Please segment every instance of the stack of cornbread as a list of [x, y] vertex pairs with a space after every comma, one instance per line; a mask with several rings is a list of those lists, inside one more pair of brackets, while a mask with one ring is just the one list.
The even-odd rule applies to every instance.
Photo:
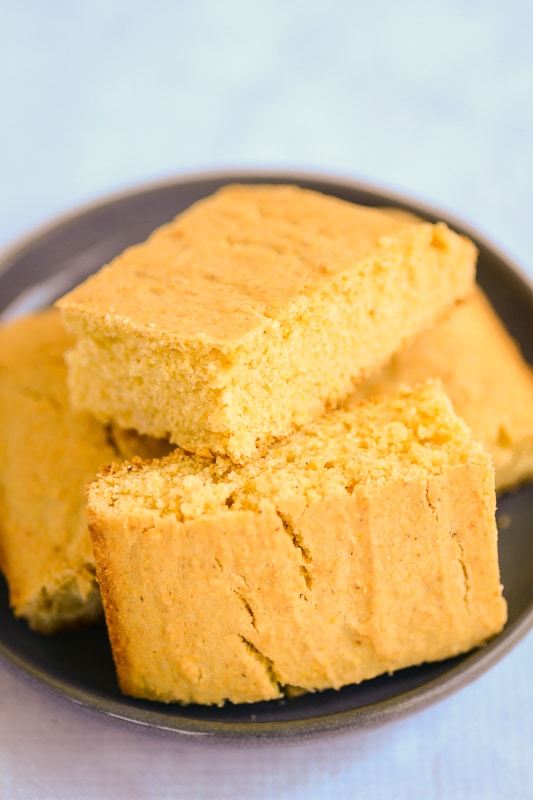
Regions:
[[[49, 632], [96, 618], [99, 608], [98, 581], [120, 686], [127, 694], [169, 702], [218, 704], [277, 698], [292, 688], [307, 691], [339, 687], [403, 667], [452, 656], [482, 644], [502, 629], [506, 616], [498, 570], [495, 491], [513, 487], [533, 476], [533, 375], [475, 283], [475, 246], [440, 223], [433, 225], [396, 212], [361, 207], [294, 186], [229, 186], [193, 207], [120, 256], [61, 300], [57, 309], [21, 320], [1, 330], [0, 553], [14, 611], [38, 630]], [[501, 385], [513, 385], [512, 404], [501, 392]]]

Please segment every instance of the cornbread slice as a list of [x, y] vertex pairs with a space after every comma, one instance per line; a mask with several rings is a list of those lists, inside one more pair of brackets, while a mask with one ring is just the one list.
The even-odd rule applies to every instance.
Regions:
[[92, 411], [103, 421], [113, 420], [120, 426], [171, 440], [189, 451], [227, 454], [239, 462], [258, 454], [271, 439], [285, 435], [348, 395], [356, 382], [381, 366], [400, 345], [431, 324], [454, 301], [472, 291], [476, 256], [474, 245], [441, 224], [422, 223], [409, 216], [362, 207], [295, 186], [227, 186], [156, 231], [146, 242], [131, 248], [59, 301], [67, 327], [77, 336], [77, 345], [69, 356], [69, 385], [74, 406]]
[[471, 428], [474, 438], [481, 442], [494, 459], [497, 492], [502, 492], [533, 479], [533, 371], [523, 358], [516, 344], [508, 333], [480, 288], [469, 298], [459, 304], [445, 317], [418, 338], [416, 342], [394, 355], [388, 365], [377, 374], [366, 380], [349, 399], [349, 405], [369, 396], [394, 391], [403, 383], [410, 385], [429, 378], [440, 378], [456, 412]]
[[[0, 565], [8, 584], [11, 604], [16, 615], [25, 618], [33, 629], [47, 633], [95, 621], [103, 617], [95, 573], [93, 554], [87, 527], [85, 504], [85, 484], [94, 477], [101, 465], [121, 458], [121, 453], [104, 427], [86, 413], [71, 411], [68, 400], [64, 352], [72, 343], [71, 337], [65, 332], [58, 312], [49, 309], [0, 328]], [[147, 440], [139, 439], [133, 445], [133, 435], [119, 432], [118, 437], [127, 451], [147, 456], [165, 453], [165, 448]]]
[[288, 686], [310, 691], [341, 686], [405, 667], [462, 653], [485, 642], [502, 628], [507, 616], [499, 579], [493, 467], [490, 456], [474, 441], [437, 383], [370, 400], [349, 410], [336, 410], [272, 446], [266, 455], [241, 467], [222, 457], [212, 461], [178, 451], [159, 462], [127, 464], [109, 468], [88, 489], [89, 522], [106, 617], [121, 689], [127, 694], [168, 702], [215, 704], [247, 702], [278, 698]]

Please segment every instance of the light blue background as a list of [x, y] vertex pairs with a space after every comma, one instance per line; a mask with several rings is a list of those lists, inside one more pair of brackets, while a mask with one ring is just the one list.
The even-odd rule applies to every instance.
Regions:
[[[0, 247], [53, 216], [107, 192], [186, 171], [231, 166], [303, 168], [363, 179], [426, 199], [475, 225], [533, 275], [533, 7], [531, 0], [344, 1], [296, 0], [155, 2], [38, 0], [0, 0]], [[122, 797], [443, 799], [533, 798], [533, 692], [530, 678], [533, 644], [531, 634], [502, 662], [469, 687], [432, 708], [381, 728], [319, 742], [253, 750], [200, 747], [158, 738], [91, 715], [52, 697], [0, 662], [0, 794], [2, 798]]]

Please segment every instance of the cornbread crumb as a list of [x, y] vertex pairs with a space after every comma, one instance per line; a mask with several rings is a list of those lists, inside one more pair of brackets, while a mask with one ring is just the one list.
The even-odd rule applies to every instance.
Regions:
[[216, 704], [250, 702], [280, 697], [288, 686], [305, 692], [338, 687], [405, 667], [459, 654], [485, 642], [502, 628], [507, 615], [499, 581], [493, 468], [489, 457], [454, 413], [439, 385], [433, 383], [370, 400], [347, 410], [336, 410], [273, 445], [263, 457], [240, 466], [225, 458], [208, 459], [176, 452], [159, 462], [123, 464], [106, 469], [88, 489], [89, 522], [106, 617], [121, 689], [127, 694], [167, 702]]
[[227, 454], [241, 463], [263, 451], [273, 438], [283, 437], [346, 397], [356, 383], [381, 366], [399, 346], [427, 327], [457, 299], [469, 294], [473, 287], [476, 253], [473, 244], [441, 224], [422, 223], [407, 215], [363, 207], [293, 186], [229, 186], [200, 202], [157, 231], [147, 241], [128, 250], [59, 301], [66, 324], [78, 340], [69, 357], [69, 383], [73, 405], [96, 414], [102, 421], [170, 440], [191, 452]]
[[457, 414], [471, 427], [474, 438], [481, 442], [494, 459], [497, 492], [502, 492], [516, 487], [533, 478], [533, 370], [524, 360], [517, 346], [508, 333], [480, 288], [475, 292], [411, 344], [394, 355], [386, 367], [363, 383], [349, 399], [349, 404], [356, 403], [369, 396], [394, 391], [403, 383], [410, 385], [429, 378], [440, 378]]

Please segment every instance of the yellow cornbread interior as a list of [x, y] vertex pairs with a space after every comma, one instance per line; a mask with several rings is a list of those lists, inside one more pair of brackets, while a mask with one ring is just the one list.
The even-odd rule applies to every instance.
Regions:
[[363, 207], [291, 186], [231, 186], [192, 207], [141, 244], [131, 248], [59, 302], [67, 325], [78, 341], [69, 358], [69, 383], [74, 406], [91, 410], [98, 418], [159, 437], [167, 437], [188, 451], [227, 454], [238, 462], [261, 453], [273, 438], [284, 436], [344, 398], [358, 381], [383, 364], [400, 345], [425, 328], [452, 303], [472, 290], [476, 255], [473, 245], [441, 224], [418, 223], [409, 216]]
[[476, 453], [483, 463], [486, 459], [481, 446], [472, 443], [470, 431], [454, 414], [438, 383], [429, 382], [414, 395], [410, 390], [368, 402], [351, 410], [338, 410], [323, 417], [287, 438], [273, 443], [263, 457], [239, 466], [226, 457], [204, 458], [187, 454], [177, 450], [167, 458], [147, 463], [138, 460], [113, 468], [108, 476], [101, 476], [98, 485], [99, 497], [111, 505], [116, 512], [135, 512], [136, 508], [151, 509], [162, 515], [170, 514], [183, 521], [203, 515], [249, 510], [260, 511], [271, 505], [296, 497], [308, 503], [335, 493], [352, 492], [359, 483], [380, 486], [389, 481], [417, 479], [428, 474], [440, 474], [447, 466], [465, 462]]

